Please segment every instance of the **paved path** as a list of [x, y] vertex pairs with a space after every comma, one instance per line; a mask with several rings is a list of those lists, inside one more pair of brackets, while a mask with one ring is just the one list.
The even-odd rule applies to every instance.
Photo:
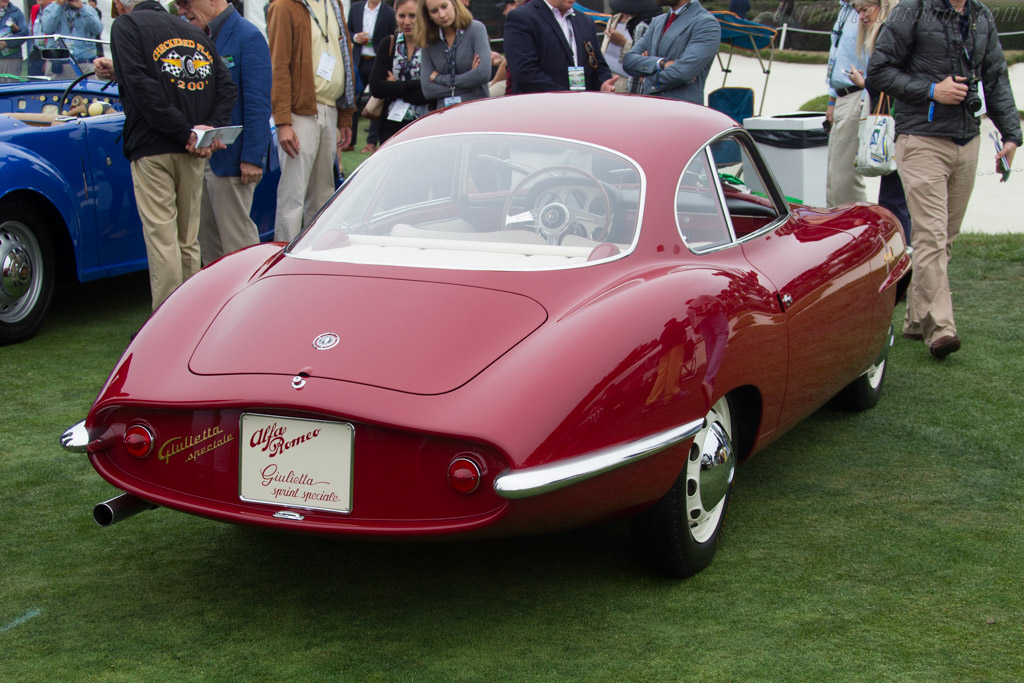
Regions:
[[[963, 225], [963, 231], [993, 233], [1024, 232], [1024, 201], [1020, 200], [1024, 192], [1024, 152], [1018, 151], [1010, 181], [1001, 184], [994, 170], [993, 149], [987, 133], [996, 129], [986, 117], [982, 122], [982, 141], [979, 158], [979, 174]], [[824, 82], [826, 67], [822, 65], [793, 64], [776, 62], [772, 65], [762, 112], [763, 116], [795, 112], [804, 103], [827, 92]], [[758, 61], [753, 58], [734, 56], [725, 85], [732, 87], [752, 87], [755, 92], [755, 113], [761, 106], [765, 79]], [[1010, 79], [1020, 110], [1024, 108], [1024, 63], [1010, 67]], [[722, 86], [724, 74], [716, 61], [707, 82], [707, 91]], [[878, 179], [868, 179], [868, 193], [871, 198], [877, 197]], [[723, 54], [723, 63], [728, 56]]]

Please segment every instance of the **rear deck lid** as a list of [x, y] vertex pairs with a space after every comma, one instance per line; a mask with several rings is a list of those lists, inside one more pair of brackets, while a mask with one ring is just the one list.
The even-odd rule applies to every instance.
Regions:
[[200, 375], [272, 374], [294, 376], [303, 371], [314, 377], [347, 381], [415, 394], [443, 394], [464, 384], [539, 327], [547, 318], [546, 310], [534, 300], [518, 294], [464, 285], [366, 277], [319, 275], [277, 275], [259, 280], [232, 298], [216, 316], [190, 360], [190, 371]]

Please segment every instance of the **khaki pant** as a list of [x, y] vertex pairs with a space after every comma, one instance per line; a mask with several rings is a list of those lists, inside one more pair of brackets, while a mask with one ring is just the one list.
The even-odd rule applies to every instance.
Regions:
[[131, 169], [136, 200], [142, 224], [148, 259], [152, 298], [152, 306], [154, 310], [183, 282], [197, 272], [201, 266], [200, 246], [198, 240], [199, 213], [204, 160], [186, 153], [174, 153], [144, 157], [131, 162]]
[[224, 255], [259, 242], [258, 228], [249, 216], [257, 183], [242, 183], [240, 176], [216, 176], [207, 161], [205, 167], [200, 218], [199, 237], [203, 262], [207, 265]]
[[291, 241], [333, 195], [335, 174], [334, 167], [337, 143], [337, 111], [335, 107], [317, 103], [317, 116], [292, 115], [292, 128], [298, 139], [300, 148], [295, 158], [289, 157], [283, 150], [279, 150], [281, 173], [278, 188], [274, 241]]
[[862, 110], [861, 97], [864, 91], [858, 91], [837, 99], [833, 114], [833, 123], [829, 136], [826, 187], [826, 206], [831, 207], [851, 202], [862, 202], [867, 200], [864, 178], [856, 172], [854, 164], [858, 149], [859, 141], [858, 135], [860, 118]]
[[896, 156], [898, 168], [904, 187], [912, 223], [913, 273], [909, 291], [903, 331], [908, 334], [921, 334], [929, 346], [942, 337], [957, 334], [947, 270], [952, 244], [958, 236], [974, 184], [979, 152], [980, 136], [964, 146], [957, 145], [951, 138], [901, 135], [896, 140]]

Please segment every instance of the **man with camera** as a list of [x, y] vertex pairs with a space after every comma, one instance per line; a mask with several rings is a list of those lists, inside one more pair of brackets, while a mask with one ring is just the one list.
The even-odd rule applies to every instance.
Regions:
[[1003, 144], [995, 156], [995, 168], [1011, 166], [1015, 150], [1022, 142], [1020, 122], [992, 12], [977, 0], [903, 0], [883, 25], [869, 63], [867, 81], [895, 99], [896, 157], [912, 220], [913, 272], [903, 329], [904, 337], [924, 340], [933, 356], [943, 358], [961, 347], [954, 318], [947, 271], [951, 248], [958, 234], [973, 187], [980, 149], [980, 124], [977, 116], [983, 100], [990, 118], [1001, 134]]

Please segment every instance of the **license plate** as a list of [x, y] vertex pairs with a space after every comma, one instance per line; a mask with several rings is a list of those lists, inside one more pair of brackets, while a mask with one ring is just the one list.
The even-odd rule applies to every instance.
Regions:
[[352, 458], [354, 431], [352, 424], [245, 413], [241, 416], [240, 477], [240, 498], [245, 501], [297, 508], [347, 513], [352, 509]]

